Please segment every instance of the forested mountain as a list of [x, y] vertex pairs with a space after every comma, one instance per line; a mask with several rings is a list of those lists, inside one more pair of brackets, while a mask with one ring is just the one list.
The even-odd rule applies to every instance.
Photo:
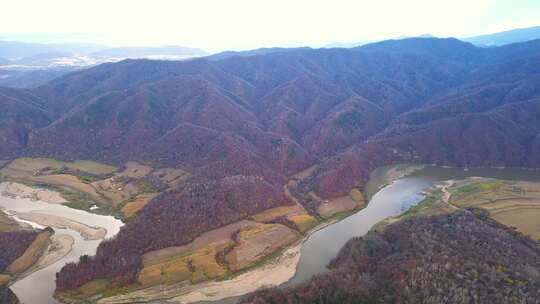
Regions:
[[[116, 239], [102, 244], [95, 259], [65, 268], [59, 275], [57, 288], [64, 290], [78, 287], [92, 279], [107, 276], [122, 284], [132, 281], [143, 253], [168, 246], [182, 245], [207, 230], [236, 221], [271, 207], [294, 204], [283, 193], [283, 186], [291, 175], [314, 165], [319, 166], [292, 189], [297, 199], [309, 211], [326, 199], [346, 194], [354, 187], [362, 187], [370, 171], [379, 166], [398, 161], [423, 162], [465, 166], [500, 165], [540, 167], [540, 89], [540, 40], [494, 48], [479, 48], [456, 39], [412, 38], [372, 44], [352, 49], [285, 49], [244, 56], [178, 61], [129, 60], [101, 65], [63, 76], [35, 89], [25, 90], [4, 89], [0, 90], [0, 157], [8, 159], [24, 155], [50, 157], [62, 160], [89, 159], [117, 165], [133, 160], [159, 167], [184, 167], [193, 175], [176, 188], [153, 199], [134, 220], [125, 226]], [[164, 236], [160, 242], [153, 241], [156, 234]], [[306, 195], [312, 191], [321, 199]]]

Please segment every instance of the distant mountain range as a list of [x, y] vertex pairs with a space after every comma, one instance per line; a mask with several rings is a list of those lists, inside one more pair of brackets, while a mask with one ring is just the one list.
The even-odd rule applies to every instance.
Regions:
[[[174, 59], [208, 55], [207, 53], [199, 49], [176, 46], [146, 47], [121, 47], [113, 48], [105, 46], [93, 44], [51, 44], [31, 43], [11, 41], [0, 41], [0, 58], [11, 61], [11, 64], [19, 64], [38, 65], [41, 63], [46, 63], [50, 64], [52, 59], [58, 59], [74, 57], [88, 57], [90, 61], [97, 58], [106, 59], [125, 59], [130, 58], [134, 59], [139, 58], [149, 58], [154, 56], [157, 58], [166, 59], [170, 58]], [[62, 61], [57, 64], [62, 66]], [[66, 61], [65, 65], [70, 65]]]
[[527, 41], [536, 39], [540, 39], [540, 26], [534, 26], [536, 27], [531, 27], [511, 30], [490, 34], [471, 37], [466, 38], [462, 38], [461, 40], [472, 43], [479, 46], [489, 47], [494, 46], [500, 46], [508, 44]]
[[[209, 55], [204, 51], [199, 49], [176, 46], [148, 47], [121, 47], [113, 48], [96, 44], [50, 44], [9, 41], [0, 41], [0, 86], [22, 88], [29, 88], [38, 86], [67, 73], [106, 62], [114, 62], [126, 59], [155, 59], [178, 60], [196, 57], [201, 57]], [[482, 47], [502, 45], [512, 43], [527, 41], [540, 38], [540, 27], [531, 27], [492, 34], [460, 39]], [[245, 56], [262, 55], [279, 52], [290, 51], [290, 48], [262, 48], [248, 51], [226, 51], [208, 56], [213, 60], [218, 60], [236, 56]], [[369, 44], [376, 43], [376, 41], [362, 41], [364, 42], [338, 43], [327, 44], [324, 48], [352, 48]], [[432, 38], [431, 34], [424, 34], [416, 38]], [[400, 40], [414, 37], [400, 36], [394, 40]]]
[[57, 77], [76, 70], [108, 62], [114, 62], [126, 59], [140, 59], [144, 58], [155, 59], [178, 60], [209, 55], [207, 53], [199, 49], [176, 46], [152, 47], [128, 47], [110, 48], [105, 46], [90, 44], [47, 44], [6, 41], [0, 41], [0, 86], [24, 88], [34, 87], [47, 82]]
[[[472, 43], [477, 46], [483, 47], [500, 46], [513, 43], [523, 42], [531, 40], [540, 39], [540, 26], [536, 26], [527, 28], [515, 29], [506, 31], [483, 35], [469, 37], [457, 38], [463, 41]], [[325, 45], [324, 48], [351, 48], [377, 42], [374, 40], [365, 40], [367, 41], [349, 42], [338, 42]], [[432, 38], [436, 36], [429, 34], [425, 34], [417, 36], [399, 36], [393, 40], [412, 38]]]

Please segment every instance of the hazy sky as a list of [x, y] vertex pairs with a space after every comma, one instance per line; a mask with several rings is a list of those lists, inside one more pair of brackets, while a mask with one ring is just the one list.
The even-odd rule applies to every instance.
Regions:
[[318, 46], [334, 42], [349, 42], [396, 37], [402, 35], [416, 35], [428, 33], [438, 36], [469, 36], [540, 24], [540, 0], [383, 0], [370, 1], [336, 0], [321, 1], [313, 0], [176, 0], [2, 0], [2, 12], [0, 16], [0, 33], [21, 37], [29, 34], [49, 34], [42, 37], [68, 37], [79, 42], [94, 42], [112, 45], [180, 45], [198, 47], [212, 51], [227, 49], [247, 49], [274, 46], [298, 46], [303, 45]]

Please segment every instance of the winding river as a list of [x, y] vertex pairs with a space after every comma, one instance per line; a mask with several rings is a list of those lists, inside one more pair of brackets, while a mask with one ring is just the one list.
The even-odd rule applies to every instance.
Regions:
[[[364, 235], [378, 222], [388, 217], [399, 215], [423, 199], [423, 191], [441, 181], [451, 179], [459, 179], [474, 176], [533, 181], [540, 181], [540, 171], [536, 171], [524, 169], [508, 169], [482, 168], [465, 170], [453, 168], [432, 167], [428, 166], [408, 176], [399, 179], [387, 185], [384, 177], [388, 167], [375, 170], [372, 174], [365, 190], [371, 198], [367, 207], [351, 216], [341, 221], [326, 227], [312, 234], [304, 243], [301, 250], [301, 255], [297, 270], [293, 278], [280, 287], [288, 287], [302, 282], [314, 275], [327, 271], [326, 266], [349, 239]], [[57, 234], [68, 234], [75, 239], [72, 251], [61, 260], [16, 282], [11, 288], [23, 303], [32, 304], [54, 304], [59, 303], [53, 298], [55, 274], [67, 263], [77, 261], [82, 254], [93, 255], [100, 241], [86, 241], [75, 231], [68, 229], [55, 229]], [[54, 205], [26, 199], [14, 199], [0, 196], [0, 207], [9, 211], [24, 212], [33, 211], [65, 217], [92, 226], [103, 227], [107, 229], [107, 237], [113, 237], [119, 230], [122, 223], [112, 217], [97, 215], [59, 205]], [[218, 301], [201, 303], [234, 303], [238, 301], [238, 297]]]
[[[56, 274], [65, 264], [78, 261], [80, 256], [85, 255], [94, 255], [101, 240], [86, 240], [77, 232], [71, 229], [60, 229], [54, 228], [56, 236], [62, 234], [71, 236], [74, 240], [71, 252], [55, 263], [33, 273], [15, 282], [10, 288], [17, 296], [22, 303], [29, 304], [58, 304], [59, 302], [53, 298]], [[50, 214], [73, 220], [90, 226], [99, 227], [104, 227], [107, 231], [106, 238], [109, 238], [117, 234], [123, 223], [111, 216], [105, 216], [93, 214], [83, 211], [74, 209], [58, 204], [51, 204], [39, 201], [33, 201], [29, 199], [17, 198], [12, 198], [4, 196], [0, 196], [0, 208], [4, 209], [8, 212], [37, 212], [43, 214]]]
[[368, 195], [374, 193], [367, 207], [346, 219], [317, 232], [311, 236], [303, 245], [299, 264], [295, 276], [288, 282], [282, 285], [285, 287], [301, 283], [316, 274], [322, 273], [327, 270], [326, 266], [338, 253], [348, 240], [365, 234], [377, 223], [385, 218], [399, 215], [418, 203], [424, 198], [423, 191], [442, 181], [452, 179], [463, 179], [469, 177], [487, 177], [512, 180], [540, 181], [540, 171], [510, 168], [506, 169], [489, 168], [459, 169], [428, 166], [405, 177], [397, 180], [377, 191], [386, 181], [378, 176], [388, 168], [381, 168], [373, 172], [366, 189]]

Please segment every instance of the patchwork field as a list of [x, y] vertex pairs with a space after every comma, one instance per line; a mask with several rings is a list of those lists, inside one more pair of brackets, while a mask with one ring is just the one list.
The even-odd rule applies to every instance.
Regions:
[[318, 222], [314, 217], [307, 214], [300, 214], [298, 215], [293, 215], [287, 216], [287, 219], [292, 222], [293, 222], [297, 230], [301, 233], [305, 233], [318, 224]]
[[[150, 293], [161, 284], [164, 289], [172, 288], [177, 289], [213, 279], [225, 278], [234, 272], [254, 265], [263, 260], [269, 255], [298, 239], [298, 233], [282, 225], [276, 224], [265, 224], [249, 220], [243, 220], [205, 233], [187, 245], [167, 248], [146, 253], [143, 257], [142, 267], [137, 276], [137, 282], [124, 291], [129, 293], [121, 297], [130, 298], [131, 295]], [[111, 283], [106, 280], [94, 280], [82, 286], [77, 290], [69, 294], [71, 298], [83, 298], [110, 293], [108, 289]]]
[[306, 214], [305, 210], [295, 205], [293, 206], [282, 206], [266, 210], [262, 212], [252, 216], [252, 220], [259, 222], [268, 222], [276, 219], [280, 217], [301, 214]]
[[233, 271], [237, 271], [248, 267], [265, 257], [281, 248], [290, 244], [295, 241], [298, 237], [296, 233], [288, 227], [277, 224], [259, 224], [241, 229], [235, 237], [235, 246], [226, 254], [225, 259], [229, 268]]
[[[170, 286], [177, 284], [193, 284], [212, 279], [225, 278], [241, 270], [255, 266], [264, 261], [270, 256], [299, 239], [300, 235], [315, 226], [318, 222], [316, 218], [310, 215], [302, 208], [295, 205], [270, 209], [255, 215], [246, 220], [239, 221], [204, 233], [192, 242], [182, 246], [170, 247], [146, 253], [143, 257], [143, 266], [137, 275], [138, 288], [150, 288], [159, 284]], [[273, 223], [281, 220], [289, 221], [295, 229], [290, 228], [284, 225]]]
[[218, 245], [212, 244], [207, 246], [175, 256], [161, 263], [143, 265], [143, 269], [139, 272], [138, 281], [142, 286], [152, 286], [158, 284], [167, 284], [185, 281], [188, 281], [193, 284], [201, 282], [210, 279], [221, 277], [225, 275], [227, 270], [224, 266], [220, 265], [215, 258], [218, 253], [226, 248], [229, 244], [220, 244]]
[[167, 248], [147, 253], [143, 256], [143, 268], [139, 273], [138, 281], [144, 286], [150, 286], [160, 283], [170, 284], [185, 281], [192, 283], [200, 282], [209, 279], [223, 277], [228, 274], [254, 265], [273, 253], [298, 239], [298, 233], [288, 227], [277, 224], [265, 224], [253, 221], [243, 220], [205, 233], [187, 245]]
[[321, 217], [325, 218], [329, 218], [340, 213], [349, 212], [353, 211], [357, 209], [365, 207], [366, 202], [363, 195], [359, 190], [355, 188], [350, 191], [349, 195], [328, 200], [324, 201], [322, 204], [317, 207], [317, 211]]
[[72, 162], [66, 162], [45, 158], [18, 158], [7, 166], [15, 170], [32, 172], [49, 171], [59, 170], [64, 167], [70, 169], [97, 175], [108, 174], [115, 172], [118, 168], [108, 165], [86, 160], [79, 160]]
[[491, 216], [496, 220], [507, 226], [511, 227], [515, 227], [518, 231], [522, 232], [530, 237], [535, 240], [540, 241], [540, 209], [538, 206], [534, 208], [522, 207], [510, 210], [499, 211], [495, 213], [491, 213]]
[[[0, 180], [20, 182], [18, 191], [11, 191], [17, 196], [39, 199], [47, 202], [62, 203], [70, 207], [101, 214], [111, 214], [124, 219], [132, 218], [153, 198], [163, 191], [176, 185], [190, 175], [187, 171], [175, 168], [161, 168], [156, 170], [149, 166], [130, 161], [120, 168], [92, 161], [82, 160], [71, 162], [66, 162], [45, 158], [19, 158], [5, 164], [0, 171]], [[43, 191], [31, 191], [27, 189], [35, 189], [39, 185]], [[27, 187], [21, 184], [26, 184], [32, 187]], [[55, 191], [46, 191], [50, 189]]]
[[126, 219], [130, 219], [134, 217], [138, 211], [139, 211], [144, 208], [149, 201], [157, 195], [156, 193], [149, 193], [145, 194], [141, 194], [137, 196], [132, 200], [128, 202], [122, 207], [121, 211]]
[[451, 195], [449, 202], [453, 205], [464, 208], [480, 208], [487, 211], [492, 218], [505, 225], [511, 227], [532, 238], [537, 241], [540, 241], [540, 183], [517, 181], [509, 181], [489, 179], [469, 179], [458, 183], [449, 189]]

